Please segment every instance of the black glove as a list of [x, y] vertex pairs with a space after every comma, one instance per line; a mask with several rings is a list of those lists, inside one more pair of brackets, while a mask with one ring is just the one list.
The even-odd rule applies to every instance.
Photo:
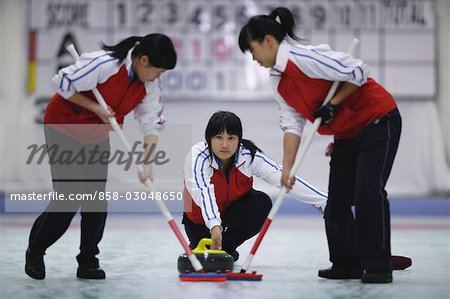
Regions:
[[314, 117], [314, 118], [318, 118], [321, 117], [321, 124], [329, 124], [333, 119], [336, 113], [338, 106], [336, 105], [334, 105], [330, 102], [329, 101], [326, 105], [322, 106], [315, 112]]

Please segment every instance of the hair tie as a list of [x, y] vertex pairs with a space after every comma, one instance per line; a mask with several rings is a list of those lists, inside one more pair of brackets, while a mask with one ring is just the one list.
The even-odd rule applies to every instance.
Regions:
[[281, 24], [281, 20], [279, 16], [277, 15], [274, 19], [274, 21], [280, 24]]
[[140, 35], [139, 38], [138, 36], [134, 45], [134, 47], [138, 46], [140, 43], [142, 38]]
[[269, 19], [270, 18], [276, 22], [280, 24], [281, 24], [281, 20], [279, 16], [280, 15], [278, 15], [273, 12], [269, 15]]

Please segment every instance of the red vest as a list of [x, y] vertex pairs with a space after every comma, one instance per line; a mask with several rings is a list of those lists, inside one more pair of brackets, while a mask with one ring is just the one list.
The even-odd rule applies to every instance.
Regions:
[[[48, 103], [44, 119], [44, 124], [58, 124], [58, 126], [51, 126], [55, 129], [61, 131], [72, 138], [84, 143], [94, 143], [108, 139], [108, 134], [110, 129], [110, 125], [102, 125], [96, 126], [96, 124], [104, 124], [100, 118], [94, 113], [86, 109], [63, 98], [60, 94], [56, 93]], [[97, 85], [98, 89], [107, 103], [112, 109], [119, 124], [123, 124], [124, 117], [138, 105], [146, 95], [145, 84], [139, 80], [135, 80], [130, 84], [128, 73], [124, 64], [116, 74], [112, 76], [105, 82]], [[80, 92], [94, 101], [97, 101], [91, 91]], [[90, 126], [59, 126], [59, 124], [81, 124]]]
[[[218, 208], [220, 213], [224, 213], [232, 203], [240, 199], [252, 189], [253, 183], [253, 178], [246, 176], [239, 171], [239, 168], [233, 165], [230, 174], [229, 180], [227, 183], [226, 175], [219, 169], [215, 169], [210, 181], [214, 186], [214, 191]], [[185, 185], [183, 192], [184, 210], [190, 220], [197, 224], [203, 224], [205, 223], [202, 216], [201, 209], [193, 200], [190, 194], [187, 190]]]
[[[355, 137], [363, 128], [396, 108], [396, 104], [392, 96], [384, 88], [370, 77], [361, 87], [342, 102], [339, 106], [337, 114], [331, 123], [327, 125], [321, 125], [318, 130], [319, 134], [330, 135], [334, 135], [338, 139], [347, 139]], [[293, 62], [289, 61], [278, 85], [278, 92], [288, 104], [310, 121], [314, 121], [314, 113], [322, 103], [326, 96], [332, 84], [331, 80], [315, 79], [306, 76]]]

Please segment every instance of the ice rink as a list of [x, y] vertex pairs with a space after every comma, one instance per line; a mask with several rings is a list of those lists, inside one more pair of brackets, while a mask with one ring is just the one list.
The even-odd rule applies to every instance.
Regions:
[[[253, 262], [252, 269], [264, 275], [262, 282], [180, 282], [176, 268], [176, 260], [182, 249], [162, 216], [156, 213], [148, 214], [109, 214], [104, 237], [100, 245], [100, 255], [101, 265], [106, 272], [108, 279], [101, 281], [78, 280], [75, 276], [77, 266], [75, 257], [78, 252], [79, 238], [79, 215], [74, 220], [70, 228], [58, 242], [48, 249], [45, 257], [47, 277], [44, 281], [33, 280], [24, 273], [24, 257], [29, 231], [36, 214], [1, 214], [0, 219], [0, 233], [2, 237], [0, 251], [0, 298], [10, 299], [19, 298], [173, 298], [364, 298], [450, 298], [450, 235], [449, 202], [444, 200], [413, 201], [395, 200], [391, 202], [392, 212], [392, 254], [410, 256], [413, 260], [412, 268], [402, 271], [395, 271], [393, 284], [363, 284], [358, 280], [331, 281], [317, 277], [317, 270], [329, 266], [327, 245], [322, 218], [317, 212], [298, 202], [288, 201], [274, 221]], [[238, 248], [240, 259], [235, 265], [235, 270], [239, 270], [253, 243], [253, 239]], [[175, 217], [179, 224], [180, 214]], [[293, 211], [301, 206], [300, 211]]]

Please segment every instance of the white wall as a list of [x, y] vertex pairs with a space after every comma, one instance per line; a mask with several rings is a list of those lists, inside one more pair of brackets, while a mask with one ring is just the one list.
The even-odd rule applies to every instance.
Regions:
[[[27, 1], [21, 0], [0, 0], [0, 58], [0, 68], [2, 71], [0, 73], [0, 157], [6, 157], [13, 153], [13, 149], [9, 148], [5, 136], [5, 124], [15, 122], [20, 114], [20, 107], [21, 103], [26, 97], [27, 49], [27, 40], [26, 17], [25, 19]], [[2, 177], [3, 173], [0, 169], [0, 190], [2, 189], [3, 181]]]
[[21, 0], [0, 0], [0, 57], [3, 57], [0, 61], [0, 67], [2, 71], [0, 74], [0, 99], [2, 115], [2, 121], [12, 121], [19, 114], [17, 110], [21, 100], [25, 98], [26, 94], [27, 64], [28, 59], [27, 54], [27, 31], [25, 13], [26, 15], [26, 5], [27, 1]]
[[436, 7], [439, 24], [438, 29], [438, 79], [439, 77], [438, 86], [438, 96], [437, 101], [439, 110], [440, 120], [441, 121], [444, 134], [444, 138], [446, 146], [447, 160], [450, 164], [450, 92], [450, 0], [438, 0]]

